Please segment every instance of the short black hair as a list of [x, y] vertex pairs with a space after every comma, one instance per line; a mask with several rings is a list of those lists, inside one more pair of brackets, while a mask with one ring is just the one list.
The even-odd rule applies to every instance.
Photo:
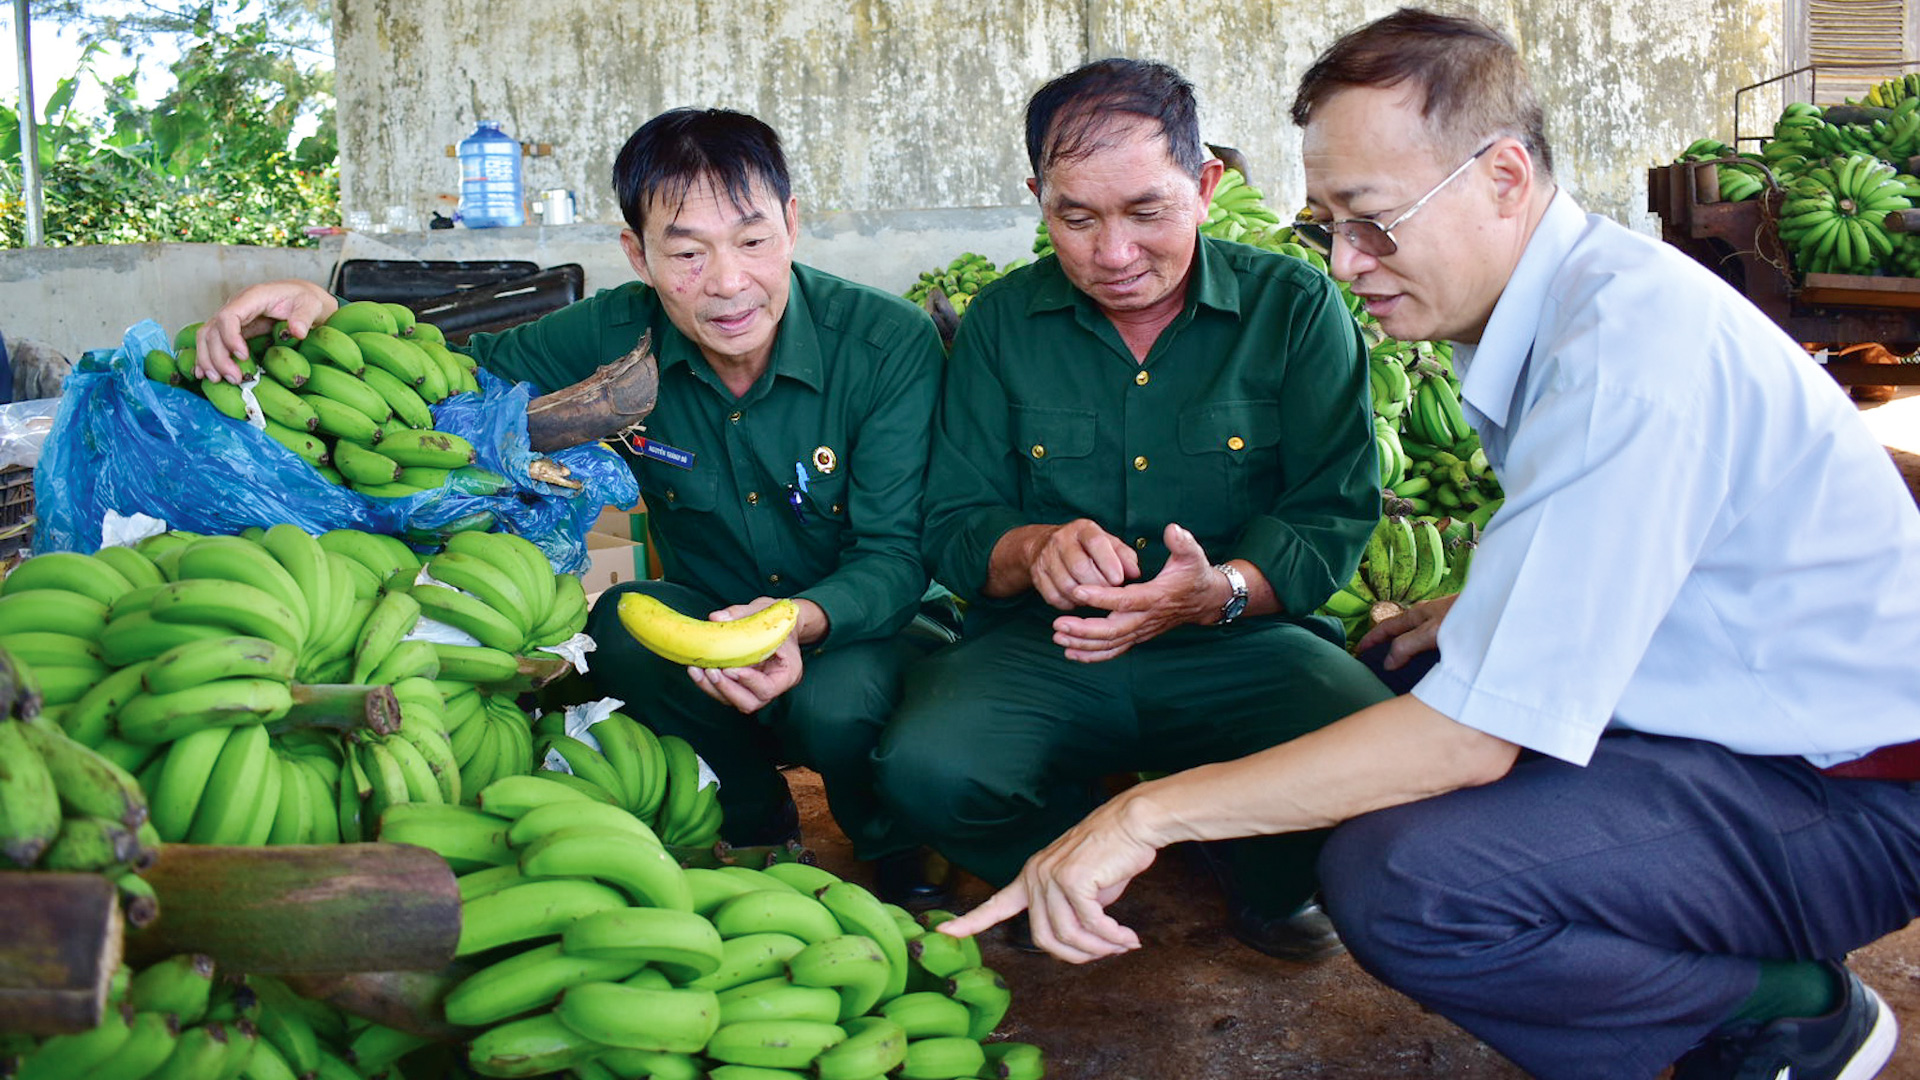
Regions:
[[1342, 36], [1323, 52], [1301, 78], [1289, 113], [1296, 126], [1306, 127], [1315, 108], [1342, 91], [1353, 88], [1386, 88], [1407, 84], [1421, 95], [1421, 112], [1438, 149], [1447, 156], [1466, 156], [1494, 136], [1509, 135], [1522, 142], [1540, 173], [1552, 175], [1552, 150], [1545, 131], [1544, 108], [1516, 47], [1506, 35], [1478, 15], [1405, 7]]
[[1198, 112], [1193, 87], [1177, 70], [1161, 62], [1124, 58], [1100, 59], [1050, 81], [1032, 96], [1026, 111], [1026, 139], [1032, 175], [1044, 185], [1044, 169], [1057, 161], [1083, 157], [1102, 148], [1104, 132], [1123, 114], [1156, 122], [1175, 164], [1197, 179], [1207, 159], [1199, 138]]
[[739, 208], [750, 204], [755, 181], [766, 184], [783, 207], [791, 196], [791, 182], [778, 135], [767, 124], [750, 115], [725, 109], [678, 108], [653, 117], [633, 133], [617, 155], [612, 174], [614, 190], [627, 224], [644, 238], [645, 206], [654, 199], [677, 206], [693, 184], [704, 179], [714, 181]]

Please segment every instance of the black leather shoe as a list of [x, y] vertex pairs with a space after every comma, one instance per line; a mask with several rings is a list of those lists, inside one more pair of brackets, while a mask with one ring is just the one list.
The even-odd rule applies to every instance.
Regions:
[[1241, 897], [1232, 873], [1227, 868], [1224, 849], [1211, 842], [1182, 845], [1190, 859], [1212, 875], [1222, 891], [1227, 907], [1230, 933], [1240, 942], [1268, 956], [1301, 963], [1318, 963], [1339, 955], [1347, 950], [1315, 896], [1291, 913], [1276, 917], [1257, 912]]
[[875, 893], [881, 900], [914, 911], [944, 907], [951, 899], [950, 881], [952, 868], [943, 857], [923, 846], [878, 858], [874, 863]]
[[1319, 963], [1347, 951], [1330, 920], [1317, 902], [1310, 902], [1291, 914], [1277, 919], [1262, 917], [1244, 909], [1235, 910], [1230, 916], [1230, 930], [1236, 939], [1259, 952], [1276, 958], [1303, 963]]

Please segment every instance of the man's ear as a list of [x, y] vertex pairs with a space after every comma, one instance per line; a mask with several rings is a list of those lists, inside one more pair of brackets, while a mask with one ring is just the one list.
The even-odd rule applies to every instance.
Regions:
[[1217, 158], [1209, 158], [1202, 166], [1198, 179], [1199, 192], [1203, 214], [1206, 207], [1211, 204], [1213, 194], [1222, 178], [1225, 170], [1224, 162]]
[[797, 243], [799, 218], [797, 196], [789, 196], [785, 209], [785, 224], [789, 239], [790, 245]]
[[1033, 177], [1028, 177], [1025, 182], [1028, 189], [1035, 197], [1038, 202], [1040, 196], [1040, 187], [1038, 179]]
[[1489, 154], [1489, 168], [1496, 204], [1501, 215], [1509, 217], [1526, 213], [1532, 197], [1537, 179], [1530, 154], [1519, 140], [1509, 137], [1501, 140]]
[[642, 283], [652, 286], [650, 271], [646, 263], [643, 240], [632, 228], [623, 228], [620, 235], [621, 246], [631, 266]]

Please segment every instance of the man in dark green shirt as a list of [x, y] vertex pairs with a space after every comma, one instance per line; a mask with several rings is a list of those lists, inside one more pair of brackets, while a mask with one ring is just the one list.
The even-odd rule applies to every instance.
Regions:
[[[1036, 193], [1057, 253], [984, 289], [969, 308], [950, 358], [929, 474], [925, 553], [936, 578], [970, 601], [967, 640], [917, 667], [878, 757], [883, 795], [939, 851], [998, 886], [1011, 881], [1027, 858], [1101, 802], [1098, 781], [1113, 772], [1174, 770], [1239, 756], [1307, 733], [1390, 694], [1342, 648], [1338, 626], [1310, 614], [1351, 575], [1380, 510], [1362, 341], [1331, 280], [1299, 261], [1197, 236], [1222, 164], [1201, 154], [1191, 86], [1164, 65], [1112, 59], [1091, 64], [1044, 87], [1028, 106], [1028, 140]], [[1339, 949], [1330, 927], [1310, 901], [1319, 835], [1293, 835], [1204, 852], [1227, 882], [1241, 939], [1273, 954], [1314, 959]]]
[[[728, 111], [681, 109], [662, 114], [636, 130], [615, 161], [614, 183], [627, 223], [621, 241], [640, 281], [609, 290], [529, 324], [474, 337], [465, 348], [489, 371], [551, 391], [580, 381], [651, 334], [660, 374], [658, 402], [644, 429], [652, 451], [633, 458], [664, 572], [663, 581], [624, 583], [598, 598], [587, 626], [599, 649], [590, 659], [590, 679], [656, 731], [686, 737], [720, 778], [725, 837], [734, 844], [778, 842], [798, 829], [779, 763], [806, 763], [821, 772], [835, 817], [863, 858], [878, 860], [881, 891], [900, 901], [938, 901], [939, 888], [919, 878], [920, 856], [877, 806], [870, 758], [914, 650], [903, 637], [928, 583], [918, 552], [926, 446], [943, 353], [931, 319], [907, 301], [792, 262], [799, 215], [777, 135], [757, 119]], [[688, 615], [733, 619], [790, 596], [801, 612], [795, 632], [764, 663], [733, 669], [680, 668], [641, 648], [617, 621], [618, 598], [642, 590]], [[334, 299], [305, 282], [254, 287], [293, 291], [305, 304], [295, 332], [332, 312]], [[280, 296], [238, 296], [210, 324], [230, 315], [242, 326]]]

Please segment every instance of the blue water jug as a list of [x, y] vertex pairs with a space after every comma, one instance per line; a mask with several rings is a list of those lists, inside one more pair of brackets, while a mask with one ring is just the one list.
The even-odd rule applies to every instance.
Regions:
[[462, 223], [471, 228], [519, 226], [525, 223], [520, 144], [502, 131], [497, 121], [480, 121], [473, 133], [458, 144], [458, 154], [462, 175], [460, 213]]

